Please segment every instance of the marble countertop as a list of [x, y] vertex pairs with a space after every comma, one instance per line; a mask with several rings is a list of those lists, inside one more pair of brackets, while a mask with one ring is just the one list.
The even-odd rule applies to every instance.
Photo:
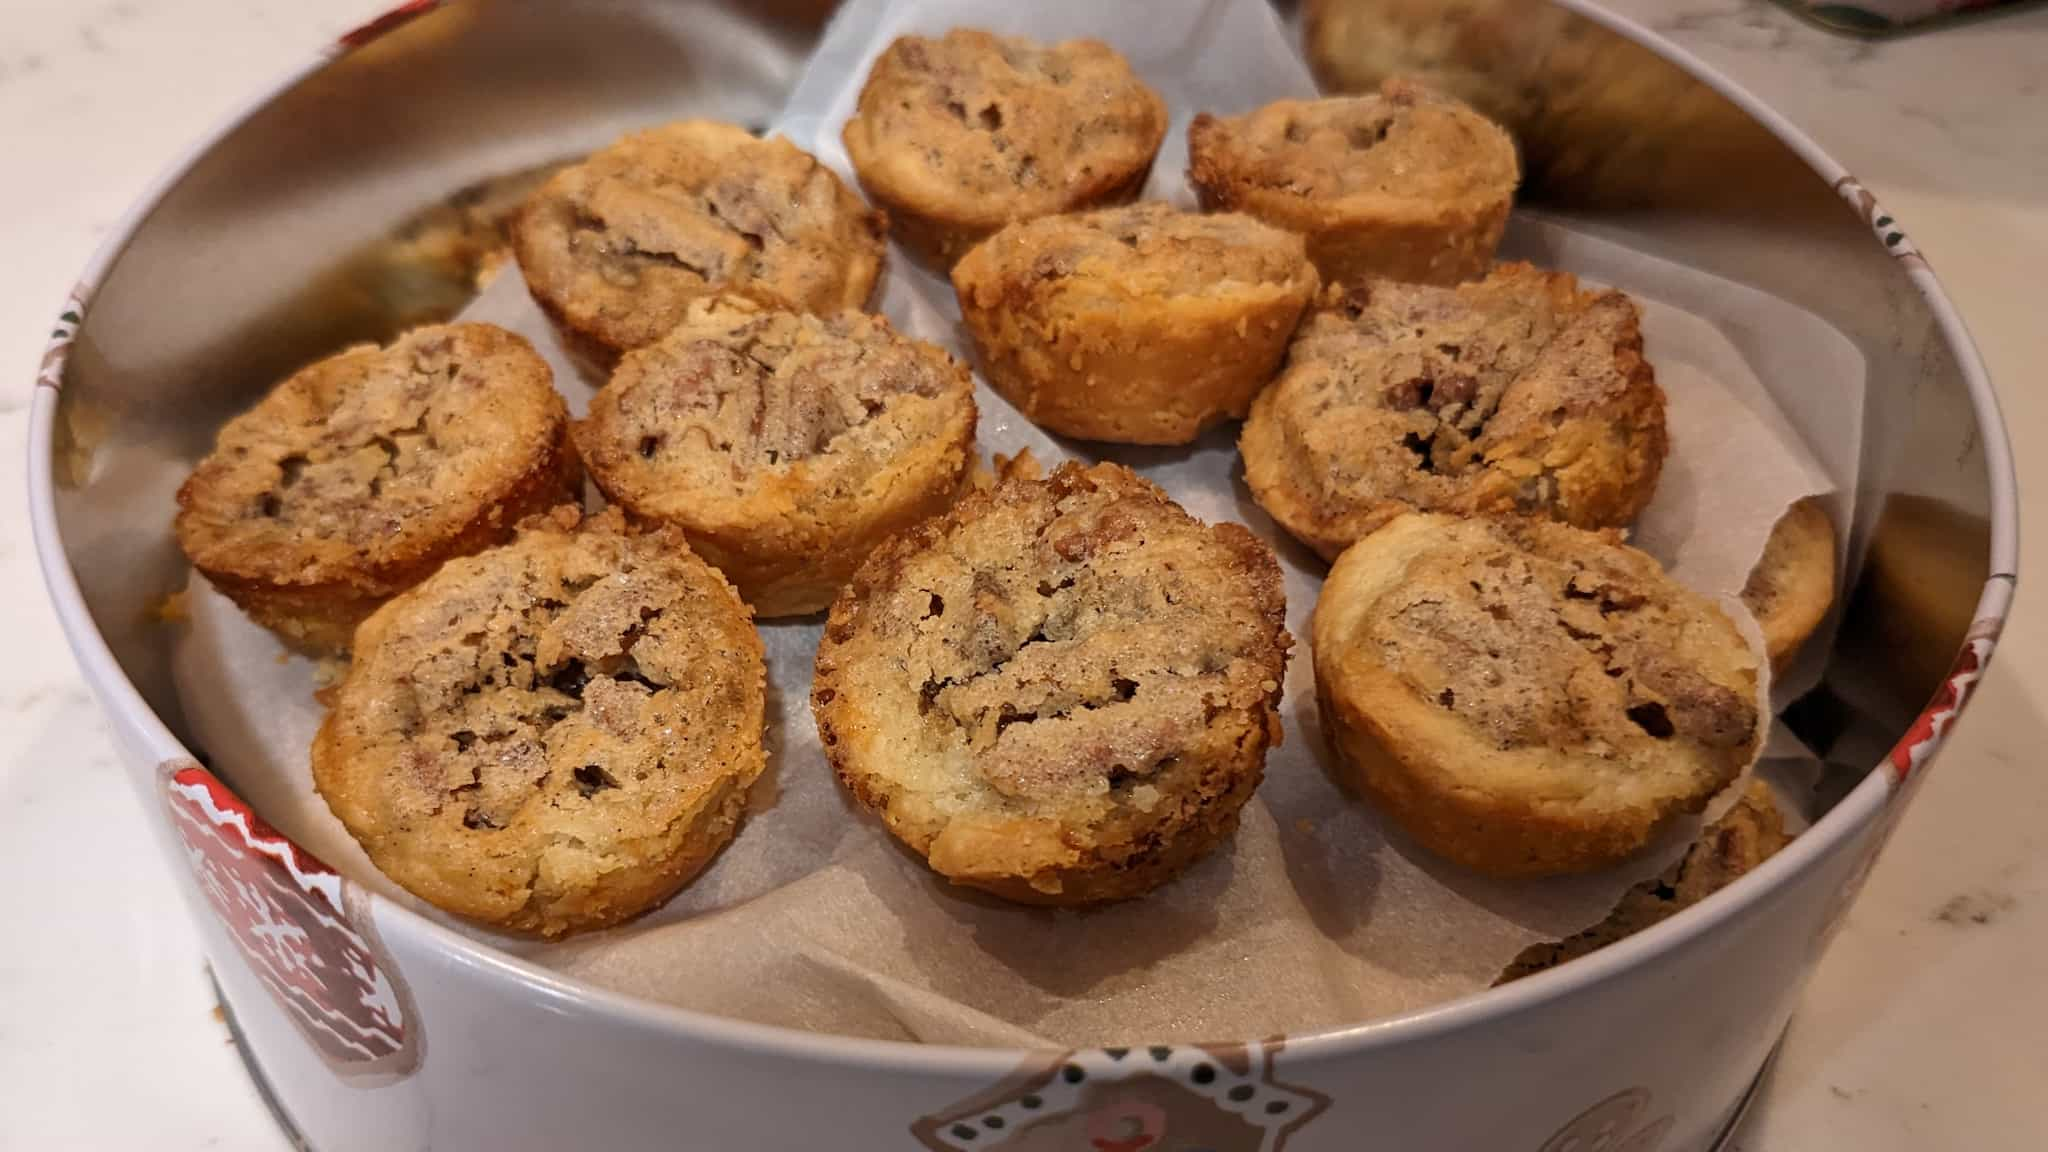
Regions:
[[[8, 274], [0, 284], [0, 592], [0, 630], [27, 658], [0, 664], [0, 868], [12, 878], [0, 900], [10, 944], [0, 951], [0, 1084], [8, 1085], [0, 1147], [282, 1148], [284, 1144], [229, 1045], [190, 929], [45, 599], [28, 536], [22, 459], [29, 388], [51, 316], [94, 246], [158, 171], [281, 69], [387, 5], [379, 0], [192, 0], [173, 6], [130, 0], [13, 0], [0, 50], [0, 138], [8, 141], [8, 179], [0, 182]], [[1734, 1147], [1749, 1152], [1966, 1148], [1981, 1152], [2031, 1152], [2048, 1145], [2048, 1002], [2038, 969], [2048, 943], [2048, 776], [2036, 767], [2048, 737], [2048, 621], [2024, 595], [1969, 713], [1813, 980], [1773, 1073]], [[2037, 280], [2048, 259], [2048, 8], [2033, 6], [1915, 38], [1873, 44], [1833, 37], [1760, 0], [1616, 0], [1613, 6], [1652, 25], [1782, 110], [1867, 183], [1907, 227], [1958, 303], [2000, 388], [2025, 490], [2048, 493], [2048, 455], [2030, 440], [2048, 425], [2048, 391], [2033, 386], [2048, 352]], [[2027, 568], [2048, 534], [2048, 503], [2034, 502]]]

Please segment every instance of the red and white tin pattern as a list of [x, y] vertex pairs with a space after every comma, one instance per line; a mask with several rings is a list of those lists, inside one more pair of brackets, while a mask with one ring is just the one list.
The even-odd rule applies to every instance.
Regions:
[[[1277, 1079], [1273, 1064], [1284, 1040], [1235, 1044], [1076, 1050], [1033, 1060], [989, 1090], [917, 1121], [910, 1130], [921, 1147], [932, 1152], [1244, 1152], [1283, 1152], [1291, 1138], [1330, 1108], [1330, 1097]], [[1655, 1115], [1649, 1090], [1638, 1086], [1612, 1094], [1580, 1112], [1547, 1138], [1527, 1145], [1534, 1152], [1659, 1152], [1674, 1125], [1671, 1114]]]
[[408, 0], [342, 35], [335, 43], [330, 53], [335, 56], [343, 55], [362, 47], [418, 17], [441, 6], [442, 0]]
[[1897, 221], [1879, 205], [1874, 194], [1852, 176], [1845, 175], [1835, 182], [1835, 190], [1856, 210], [1887, 252], [1904, 263], [1924, 270], [1927, 266], [1924, 259]]
[[1089, 1152], [1281, 1152], [1290, 1138], [1329, 1107], [1327, 1095], [1279, 1082], [1272, 1063], [1284, 1040], [1241, 1044], [1088, 1049], [1034, 1059], [1005, 1081], [944, 1111], [920, 1118], [910, 1130], [920, 1147], [935, 1152]]
[[1972, 626], [1950, 671], [1933, 698], [1891, 750], [1886, 762], [1895, 779], [1894, 801], [1907, 794], [1906, 785], [1939, 747], [1952, 723], [1963, 708], [1990, 659], [2003, 623], [2003, 617], [1978, 619]]
[[1882, 812], [1877, 816], [1876, 831], [1847, 879], [1841, 886], [1822, 924], [1819, 939], [1824, 946], [1840, 931], [1855, 900], [1906, 810], [1908, 802], [1925, 775], [1919, 770], [1932, 759], [1989, 663], [2003, 624], [2003, 615], [1981, 617], [1972, 626], [1950, 670], [1933, 697], [1889, 753], [1880, 769], [1891, 777]]
[[343, 878], [267, 824], [205, 768], [189, 761], [169, 765], [162, 778], [165, 801], [196, 881], [252, 971], [329, 1065], [347, 1075], [405, 1075], [415, 1067], [418, 1047], [411, 1007], [393, 968], [381, 956], [363, 921], [352, 924]]
[[60, 390], [65, 365], [72, 345], [82, 324], [89, 289], [83, 281], [72, 289], [55, 324], [39, 365], [36, 386]]

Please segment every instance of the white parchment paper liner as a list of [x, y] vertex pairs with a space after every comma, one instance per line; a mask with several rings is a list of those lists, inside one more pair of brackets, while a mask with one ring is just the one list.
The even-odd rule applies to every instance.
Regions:
[[[1601, 918], [1625, 888], [1675, 859], [1697, 822], [1689, 822], [1629, 865], [1598, 876], [1515, 884], [1488, 881], [1427, 857], [1331, 780], [1317, 722], [1306, 636], [1324, 567], [1266, 519], [1240, 482], [1231, 427], [1186, 450], [1106, 449], [1046, 437], [985, 386], [978, 387], [983, 454], [1030, 448], [1047, 466], [1068, 457], [1122, 460], [1160, 483], [1197, 517], [1244, 521], [1282, 556], [1296, 651], [1285, 685], [1286, 739], [1232, 841], [1149, 898], [1089, 912], [1027, 910], [946, 886], [840, 795], [820, 752], [806, 702], [818, 621], [768, 624], [771, 765], [736, 841], [700, 879], [665, 907], [621, 929], [553, 945], [503, 938], [464, 924], [461, 929], [547, 965], [627, 993], [737, 1018], [842, 1034], [968, 1044], [1071, 1044], [1232, 1038], [1350, 1026], [1482, 989], [1523, 946], [1568, 935]], [[1772, 297], [1543, 219], [1517, 217], [1506, 251], [1629, 290], [1642, 304], [1647, 353], [1668, 396], [1674, 451], [1635, 538], [1695, 589], [1719, 597], [1738, 592], [1777, 516], [1795, 498], [1827, 492], [1837, 524], [1846, 524], [1859, 450], [1863, 363], [1851, 344], [1817, 318]], [[855, 0], [836, 18], [782, 121], [782, 131], [851, 178], [838, 135], [872, 55], [898, 33], [974, 25], [1054, 39], [1087, 34], [1114, 42], [1172, 106], [1175, 120], [1147, 193], [1186, 204], [1184, 126], [1195, 110], [1233, 112], [1314, 89], [1269, 8], [1255, 0], [1214, 0], [1202, 5]], [[437, 916], [378, 874], [311, 789], [305, 751], [320, 718], [313, 672], [196, 579], [175, 662], [185, 707], [204, 748], [260, 812], [346, 874]], [[901, 328], [968, 356], [949, 289], [896, 252], [881, 307]], [[580, 414], [591, 392], [510, 269], [464, 315], [524, 332], [555, 365], [558, 383]]]

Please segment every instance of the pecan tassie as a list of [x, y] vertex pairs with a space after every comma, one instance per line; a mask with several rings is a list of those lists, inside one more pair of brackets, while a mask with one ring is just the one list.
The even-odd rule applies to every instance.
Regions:
[[1128, 201], [1139, 194], [1166, 131], [1168, 116], [1162, 99], [1138, 79], [1122, 56], [1098, 40], [1074, 40], [1048, 44], [971, 29], [955, 29], [938, 38], [907, 36], [895, 40], [876, 58], [842, 137], [863, 190], [887, 209], [899, 240], [925, 261], [945, 269], [981, 240], [1007, 223]]
[[1350, 283], [1371, 277], [1446, 285], [1484, 276], [1503, 233], [1519, 178], [1515, 147], [1505, 131], [1463, 104], [1404, 80], [1392, 80], [1374, 94], [1304, 101], [1283, 100], [1236, 117], [1196, 116], [1189, 129], [1190, 178], [1205, 209], [1238, 211], [1305, 235], [1310, 256], [1326, 282]]
[[387, 598], [421, 581], [448, 559], [508, 540], [520, 519], [576, 497], [582, 484], [565, 405], [553, 387], [551, 369], [523, 338], [490, 324], [460, 324], [416, 329], [385, 347], [355, 347], [301, 369], [221, 430], [215, 445], [179, 490], [175, 534], [195, 568], [254, 619], [296, 646], [320, 652], [346, 649], [356, 625]]
[[1763, 552], [1741, 592], [1742, 600], [1754, 615], [1763, 634], [1774, 674], [1787, 672], [1803, 644], [1819, 626], [1834, 601], [1837, 541], [1832, 523], [1818, 498], [1807, 498], [1792, 505], [1775, 524]]
[[878, 279], [884, 258], [884, 221], [830, 170], [783, 138], [760, 139], [734, 124], [686, 120], [632, 134], [553, 176], [527, 201], [513, 227], [514, 253], [536, 302], [561, 329], [574, 352], [591, 365], [609, 370], [621, 353], [657, 340], [679, 322], [693, 299], [720, 292], [738, 293], [799, 310], [825, 312], [864, 307]]
[[733, 589], [671, 529], [632, 533], [614, 511], [582, 524], [572, 507], [530, 521], [514, 543], [457, 561], [378, 611], [362, 626], [350, 666], [312, 748], [313, 781], [329, 806], [386, 876], [436, 906], [499, 928], [551, 937], [616, 923], [664, 901], [694, 876], [735, 833], [749, 786], [764, 768], [764, 648]]
[[1248, 485], [1261, 505], [1294, 535], [1328, 559], [1405, 510], [1476, 515], [1516, 511], [1591, 529], [1628, 525], [1651, 499], [1668, 448], [1664, 396], [1644, 358], [1638, 308], [1619, 291], [1583, 291], [1571, 275], [1506, 263], [1480, 282], [1445, 288], [1375, 280], [1329, 292], [1295, 337], [1284, 372], [1255, 400], [1240, 439]]
[[1039, 425], [1060, 434], [1125, 443], [1185, 444], [1215, 422], [1241, 416], [1278, 367], [1301, 315], [1319, 285], [1299, 237], [1239, 215], [1184, 213], [1160, 202], [1147, 203], [1010, 225], [970, 252], [952, 271], [960, 307], [991, 385]]
[[1507, 877], [1579, 872], [1610, 866], [1643, 847], [1668, 820], [1704, 808], [1754, 757], [1766, 720], [1759, 712], [1757, 655], [1721, 609], [1666, 575], [1653, 558], [1604, 535], [1532, 518], [1468, 519], [1407, 513], [1359, 541], [1334, 565], [1315, 610], [1313, 635], [1317, 688], [1325, 732], [1353, 784], [1425, 848], [1474, 869]]
[[761, 617], [803, 614], [824, 609], [871, 548], [890, 535], [942, 510], [961, 489], [973, 456], [976, 410], [969, 371], [938, 347], [898, 334], [883, 317], [848, 311], [819, 316], [765, 307], [732, 296], [694, 301], [680, 324], [656, 343], [626, 356], [575, 432], [598, 488], [635, 519], [677, 524], [700, 554], [722, 570]]
[[1576, 959], [1647, 929], [1704, 900], [1765, 862], [1791, 841], [1769, 784], [1752, 778], [1727, 812], [1707, 826], [1681, 859], [1658, 876], [1631, 887], [1602, 922], [1564, 939], [1530, 945], [1517, 955], [1494, 983], [1504, 984]]
[[835, 604], [818, 651], [812, 705], [824, 750], [849, 792], [945, 878], [1027, 903], [1083, 904], [1139, 895], [1172, 877], [1224, 839], [1261, 779], [1266, 750], [1280, 740], [1279, 702], [1288, 648], [1280, 570], [1270, 550], [1238, 524], [1203, 525], [1127, 468], [1068, 463], [1044, 479], [1009, 478], [876, 550]]

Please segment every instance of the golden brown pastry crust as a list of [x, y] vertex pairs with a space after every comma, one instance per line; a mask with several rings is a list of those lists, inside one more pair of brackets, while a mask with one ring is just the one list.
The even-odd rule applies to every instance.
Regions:
[[575, 431], [593, 479], [606, 496], [636, 518], [681, 526], [699, 553], [724, 572], [761, 617], [823, 611], [869, 551], [888, 536], [942, 510], [955, 496], [972, 460], [976, 417], [972, 379], [966, 368], [935, 346], [896, 334], [885, 318], [848, 311], [821, 317], [764, 307], [724, 295], [695, 300], [679, 325], [659, 341], [627, 355]]
[[1140, 193], [1169, 119], [1162, 99], [1136, 77], [1123, 57], [1098, 40], [1074, 40], [1048, 44], [971, 29], [954, 29], [941, 38], [899, 37], [877, 56], [842, 137], [865, 192], [888, 209], [899, 240], [922, 259], [945, 269], [980, 240], [1008, 223], [1066, 211], [1126, 202]]
[[783, 138], [759, 139], [735, 125], [711, 121], [682, 121], [634, 133], [553, 176], [528, 201], [513, 226], [514, 250], [535, 302], [560, 326], [573, 351], [597, 367], [609, 368], [621, 352], [653, 342], [679, 322], [692, 299], [723, 290], [802, 310], [826, 312], [865, 306], [883, 264], [886, 222], [827, 168]]
[[1763, 553], [1747, 579], [1741, 598], [1755, 617], [1763, 635], [1774, 674], [1783, 674], [1824, 618], [1835, 594], [1836, 544], [1834, 528], [1818, 498], [1808, 498], [1793, 504], [1774, 526]]
[[510, 931], [555, 936], [616, 923], [667, 900], [732, 837], [749, 787], [763, 768], [764, 662], [762, 645], [733, 589], [670, 529], [633, 535], [614, 511], [577, 528], [577, 513], [567, 507], [532, 521], [512, 544], [449, 564], [430, 580], [387, 604], [363, 625], [351, 665], [311, 751], [318, 792], [382, 871], [408, 891], [448, 911]]
[[1750, 762], [1761, 737], [1755, 658], [1741, 634], [1718, 608], [1667, 577], [1649, 556], [1597, 534], [1530, 518], [1474, 519], [1407, 513], [1357, 543], [1339, 559], [1324, 586], [1313, 620], [1313, 651], [1324, 730], [1349, 776], [1370, 800], [1428, 850], [1486, 874], [1514, 877], [1587, 871], [1608, 866], [1641, 849], [1670, 817], [1699, 810]]
[[1020, 902], [1078, 904], [1133, 897], [1165, 881], [1226, 837], [1261, 777], [1265, 752], [1281, 735], [1277, 711], [1288, 648], [1280, 570], [1269, 549], [1238, 524], [1201, 525], [1152, 485], [1121, 466], [1069, 464], [1044, 480], [1010, 477], [876, 550], [834, 605], [818, 653], [812, 703], [823, 747], [847, 790], [943, 876]]
[[1282, 100], [1235, 118], [1198, 114], [1189, 127], [1190, 178], [1205, 208], [1240, 211], [1307, 236], [1308, 252], [1326, 282], [1346, 284], [1373, 277], [1446, 285], [1485, 275], [1503, 232], [1519, 176], [1513, 143], [1504, 131], [1465, 105], [1404, 80], [1390, 80], [1375, 94], [1305, 101]]
[[254, 619], [296, 646], [320, 652], [346, 649], [357, 624], [386, 599], [426, 578], [446, 560], [506, 541], [521, 518], [579, 496], [582, 474], [570, 439], [567, 413], [545, 361], [519, 336], [489, 324], [462, 324], [415, 329], [386, 347], [355, 347], [301, 369], [220, 430], [215, 446], [179, 489], [175, 533], [192, 566]]
[[990, 383], [1038, 425], [1068, 436], [1135, 444], [1184, 444], [1221, 419], [1240, 418], [1277, 368], [1297, 323], [1320, 283], [1298, 236], [1236, 214], [1196, 215], [1153, 202], [1012, 224], [969, 252], [952, 270], [959, 303]]
[[1296, 334], [1283, 375], [1256, 398], [1240, 438], [1247, 483], [1262, 506], [1291, 533], [1327, 559], [1408, 509], [1462, 514], [1514, 512], [1543, 515], [1584, 528], [1617, 527], [1630, 523], [1652, 497], [1668, 447], [1664, 397], [1642, 352], [1638, 310], [1621, 292], [1581, 292], [1573, 276], [1505, 263], [1482, 281], [1446, 288], [1374, 280], [1343, 293], [1333, 288]]
[[1566, 963], [1645, 930], [1693, 906], [1751, 872], [1792, 840], [1787, 831], [1768, 783], [1751, 778], [1732, 807], [1706, 828], [1682, 858], [1659, 876], [1632, 886], [1605, 920], [1566, 939], [1530, 945], [1517, 956], [1495, 981], [1496, 986]]

